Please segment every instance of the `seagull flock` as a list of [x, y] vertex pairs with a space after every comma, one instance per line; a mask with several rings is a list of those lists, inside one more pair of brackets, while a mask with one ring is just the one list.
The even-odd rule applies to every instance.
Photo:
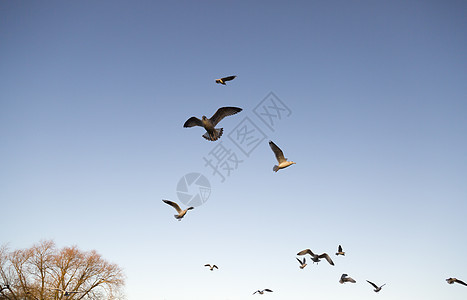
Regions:
[[[201, 136], [210, 141], [216, 141], [221, 138], [223, 132], [223, 128], [215, 128], [221, 120], [228, 116], [234, 115], [242, 111], [242, 108], [236, 107], [220, 107], [209, 120], [205, 115], [200, 119], [196, 117], [191, 117], [184, 123], [183, 127], [188, 128], [196, 126], [202, 127], [207, 131]], [[277, 172], [282, 169], [286, 168], [296, 163], [285, 158], [283, 151], [273, 142], [269, 140], [269, 145], [275, 156], [278, 164], [273, 166], [273, 171]], [[323, 258], [333, 267], [334, 263], [328, 253], [316, 254], [310, 249], [306, 249], [297, 253], [298, 256], [310, 255], [311, 262], [318, 264]], [[178, 213], [173, 216], [180, 222], [188, 210], [194, 209], [194, 207], [189, 207], [182, 210], [178, 204], [169, 200], [161, 200], [165, 203], [173, 207]], [[343, 284], [348, 282], [353, 283], [357, 281], [344, 272], [339, 279], [339, 283]], [[214, 80], [217, 84], [226, 85], [226, 82], [231, 81], [238, 76], [233, 75]], [[456, 278], [446, 278], [448, 284], [456, 283], [467, 286], [465, 282]], [[385, 284], [379, 286], [369, 280], [365, 280], [374, 288], [374, 292], [379, 293]], [[304, 269], [307, 265], [305, 256], [303, 259], [296, 258], [300, 265], [299, 268]], [[254, 291], [253, 295], [257, 294], [262, 295], [266, 292], [273, 292], [270, 288]], [[345, 256], [342, 246], [338, 245], [336, 256]], [[205, 264], [204, 266], [209, 268], [209, 270], [219, 269], [217, 265]], [[73, 292], [69, 292], [60, 290], [66, 296]]]

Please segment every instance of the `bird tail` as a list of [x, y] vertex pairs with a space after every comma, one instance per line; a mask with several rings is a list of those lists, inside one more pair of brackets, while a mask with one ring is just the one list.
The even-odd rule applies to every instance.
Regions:
[[273, 170], [275, 172], [277, 172], [279, 169], [280, 168], [276, 165], [274, 165]]
[[221, 129], [214, 129], [213, 133], [211, 134], [208, 132], [207, 132], [202, 136], [206, 139], [211, 141], [215, 141], [219, 139], [222, 136], [223, 132], [223, 128], [219, 128]]

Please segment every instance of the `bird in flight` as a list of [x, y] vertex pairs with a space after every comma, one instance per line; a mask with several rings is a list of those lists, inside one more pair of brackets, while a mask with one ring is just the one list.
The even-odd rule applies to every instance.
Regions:
[[340, 279], [339, 282], [339, 283], [344, 284], [346, 282], [356, 283], [356, 281], [354, 279], [350, 277], [346, 274], [342, 274]]
[[296, 258], [297, 260], [300, 264], [300, 269], [302, 269], [306, 267], [307, 266], [305, 257], [304, 256], [303, 260], [301, 260], [298, 258]]
[[262, 296], [264, 293], [265, 292], [273, 292], [273, 291], [269, 289], [266, 289], [262, 290], [258, 290], [253, 293], [253, 295], [257, 293], [261, 294]]
[[219, 268], [215, 265], [210, 266], [212, 265], [209, 264], [206, 264], [203, 266], [208, 267], [209, 267], [211, 272], [212, 271], [215, 269], [213, 268], [217, 269]]
[[184, 128], [190, 127], [199, 126], [204, 128], [207, 132], [203, 136], [206, 140], [214, 141], [218, 140], [223, 134], [223, 128], [214, 128], [221, 120], [227, 116], [233, 115], [243, 110], [237, 107], [223, 107], [218, 109], [214, 115], [209, 119], [203, 115], [201, 120], [194, 116], [188, 119], [183, 126]]
[[328, 262], [329, 264], [334, 265], [333, 261], [327, 253], [323, 253], [319, 255], [314, 254], [310, 249], [306, 249], [297, 253], [297, 255], [303, 255], [307, 254], [311, 255], [311, 257], [312, 261], [317, 263], [321, 261], [321, 258], [325, 258]]
[[447, 283], [450, 284], [457, 283], [461, 284], [465, 286], [467, 286], [467, 284], [461, 280], [460, 280], [456, 278], [450, 278], [446, 279]]
[[345, 252], [343, 250], [341, 245], [338, 246], [338, 251], [335, 253], [338, 257], [338, 255], [342, 255], [345, 256]]
[[233, 76], [224, 77], [219, 79], [216, 79], [216, 83], [219, 84], [226, 85], [225, 81], [226, 83], [226, 81], [230, 81], [236, 78], [238, 76], [233, 75]]
[[379, 292], [385, 284], [382, 285], [378, 287], [376, 284], [368, 280], [365, 280], [374, 287], [374, 291], [377, 292]]
[[275, 172], [276, 172], [281, 169], [285, 168], [293, 164], [297, 164], [295, 162], [291, 161], [287, 161], [287, 158], [285, 158], [283, 153], [281, 149], [275, 144], [271, 141], [269, 141], [269, 144], [271, 148], [275, 155], [278, 162], [278, 165], [274, 165], [273, 170]]
[[189, 207], [183, 211], [177, 203], [167, 200], [161, 200], [165, 203], [171, 206], [176, 209], [176, 210], [178, 214], [175, 214], [174, 217], [180, 221], [184, 217], [188, 210], [191, 210], [195, 208], [193, 207]]

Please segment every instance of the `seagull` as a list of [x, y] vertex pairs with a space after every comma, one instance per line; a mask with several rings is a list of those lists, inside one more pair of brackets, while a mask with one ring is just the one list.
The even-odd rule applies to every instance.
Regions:
[[450, 284], [457, 283], [467, 286], [467, 284], [461, 280], [460, 280], [456, 278], [450, 278], [446, 279], [447, 283]]
[[365, 280], [375, 288], [374, 290], [375, 292], [379, 292], [385, 284], [384, 284], [379, 287], [374, 283], [368, 280]]
[[231, 76], [220, 78], [221, 79], [216, 79], [216, 83], [224, 85], [226, 85], [225, 81], [226, 83], [226, 81], [230, 81], [236, 78], [238, 76], [233, 75], [235, 76]]
[[342, 284], [344, 284], [346, 282], [356, 283], [356, 281], [352, 278], [347, 275], [347, 274], [342, 274], [340, 280], [338, 281]]
[[322, 260], [321, 259], [321, 258], [325, 258], [329, 263], [329, 264], [334, 265], [333, 261], [327, 253], [323, 253], [319, 255], [314, 254], [310, 249], [306, 249], [301, 251], [296, 255], [301, 255], [310, 254], [311, 256], [312, 261], [317, 263]]
[[214, 268], [217, 269], [219, 268], [215, 265], [213, 265], [211, 266], [210, 264], [206, 264], [203, 266], [211, 268], [210, 269], [210, 271], [213, 271]]
[[167, 200], [161, 200], [165, 203], [175, 208], [178, 213], [179, 214], [174, 215], [174, 217], [180, 221], [184, 217], [188, 210], [191, 210], [195, 208], [193, 207], [189, 207], [183, 211], [177, 203]]
[[70, 296], [72, 294], [81, 293], [77, 291], [68, 291], [57, 288], [54, 288], [49, 290], [54, 290], [62, 292], [63, 296]]
[[221, 120], [227, 116], [233, 115], [243, 110], [242, 108], [234, 107], [220, 107], [213, 116], [209, 120], [206, 116], [202, 116], [201, 120], [194, 116], [190, 118], [184, 123], [183, 127], [187, 128], [188, 127], [200, 126], [204, 128], [207, 132], [202, 136], [207, 140], [214, 141], [218, 140], [223, 134], [223, 128], [214, 128]]
[[338, 246], [338, 251], [335, 253], [338, 257], [338, 255], [342, 255], [345, 256], [345, 252], [343, 250], [341, 245]]
[[264, 294], [265, 290], [267, 292], [273, 292], [273, 291], [269, 289], [265, 289], [263, 290], [258, 290], [253, 293], [253, 295], [257, 293], [262, 294], [260, 295]]
[[274, 166], [273, 169], [274, 172], [276, 172], [281, 169], [285, 168], [293, 164], [297, 164], [295, 162], [291, 161], [287, 161], [287, 158], [284, 158], [284, 155], [281, 149], [275, 144], [271, 141], [269, 141], [269, 144], [271, 148], [274, 153], [279, 164]]
[[307, 266], [305, 257], [304, 256], [303, 261], [298, 258], [296, 258], [297, 260], [300, 264], [300, 269], [302, 269], [306, 267]]

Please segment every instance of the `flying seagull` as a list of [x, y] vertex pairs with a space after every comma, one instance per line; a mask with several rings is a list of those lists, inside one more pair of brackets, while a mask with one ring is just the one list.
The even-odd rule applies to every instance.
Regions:
[[67, 291], [62, 289], [56, 288], [52, 288], [54, 289], [49, 289], [52, 290], [58, 291], [62, 292], [63, 296], [70, 296], [72, 294], [81, 293], [78, 291]]
[[302, 269], [306, 267], [307, 266], [305, 257], [304, 256], [303, 260], [301, 260], [298, 258], [296, 258], [297, 260], [300, 264], [300, 269]]
[[467, 284], [461, 280], [460, 280], [456, 278], [450, 278], [446, 279], [447, 283], [450, 284], [457, 283], [461, 284], [465, 286], [467, 286]]
[[354, 279], [350, 277], [346, 274], [342, 274], [340, 279], [339, 282], [339, 283], [344, 284], [346, 282], [356, 283], [356, 281]]
[[217, 269], [219, 268], [215, 265], [213, 265], [211, 266], [210, 264], [206, 264], [203, 266], [211, 268], [210, 269], [210, 271], [213, 271], [214, 268]]
[[271, 141], [269, 141], [269, 144], [271, 148], [274, 153], [279, 164], [278, 165], [274, 165], [273, 170], [275, 172], [276, 172], [281, 169], [285, 168], [293, 164], [297, 164], [296, 163], [291, 161], [287, 161], [287, 158], [285, 158], [283, 153], [281, 149], [275, 144]]
[[321, 258], [325, 258], [329, 263], [329, 264], [334, 265], [333, 261], [327, 253], [323, 253], [319, 255], [314, 254], [310, 249], [306, 249], [297, 253], [297, 255], [301, 255], [310, 254], [311, 256], [312, 261], [317, 263], [322, 260], [321, 259]]
[[338, 251], [335, 253], [338, 257], [338, 255], [342, 255], [345, 256], [345, 252], [343, 250], [341, 245], [338, 246]]
[[182, 127], [188, 128], [186, 127], [200, 126], [204, 128], [207, 132], [203, 136], [206, 140], [214, 141], [218, 140], [223, 134], [223, 128], [214, 128], [221, 120], [227, 116], [233, 115], [243, 110], [242, 108], [234, 107], [223, 107], [218, 109], [214, 115], [209, 119], [203, 115], [201, 120], [194, 116], [188, 119]]
[[193, 207], [189, 207], [183, 211], [177, 203], [167, 200], [161, 200], [165, 203], [175, 208], [178, 213], [173, 216], [180, 221], [184, 217], [188, 210], [191, 210], [195, 208]]
[[385, 284], [382, 285], [378, 287], [376, 284], [368, 280], [365, 280], [375, 288], [374, 290], [375, 292], [379, 292]]
[[230, 81], [236, 78], [238, 76], [233, 75], [235, 76], [231, 76], [220, 78], [221, 79], [216, 79], [216, 83], [224, 85], [226, 85], [225, 81], [226, 83], [226, 81]]
[[265, 289], [263, 290], [258, 290], [253, 293], [253, 295], [257, 293], [262, 294], [260, 295], [264, 294], [265, 290], [267, 292], [273, 292], [273, 291], [269, 289]]

